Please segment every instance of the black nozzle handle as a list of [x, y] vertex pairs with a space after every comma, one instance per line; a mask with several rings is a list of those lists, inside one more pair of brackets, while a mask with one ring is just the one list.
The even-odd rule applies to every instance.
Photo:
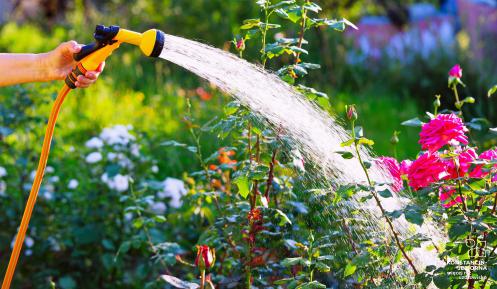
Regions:
[[95, 42], [87, 45], [83, 46], [80, 52], [74, 54], [74, 60], [79, 61], [101, 48], [107, 45], [113, 44], [116, 41], [112, 39], [118, 34], [119, 30], [119, 26], [111, 26], [107, 27], [103, 25], [97, 25], [95, 29], [94, 36]]
[[92, 44], [85, 45], [81, 48], [80, 52], [74, 54], [73, 56], [74, 60], [79, 61], [101, 48], [103, 47], [103, 46], [96, 43], [90, 43]]

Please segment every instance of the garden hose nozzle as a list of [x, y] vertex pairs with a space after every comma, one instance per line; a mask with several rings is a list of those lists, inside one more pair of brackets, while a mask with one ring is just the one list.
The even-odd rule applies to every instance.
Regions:
[[80, 52], [75, 54], [74, 58], [78, 63], [71, 73], [66, 77], [65, 82], [71, 89], [76, 89], [75, 83], [79, 75], [84, 75], [87, 71], [96, 70], [100, 64], [109, 56], [111, 55], [113, 51], [119, 47], [121, 43], [128, 43], [138, 46], [145, 55], [151, 57], [158, 57], [162, 51], [164, 44], [165, 37], [162, 31], [155, 29], [148, 30], [143, 33], [136, 32], [120, 28], [117, 26], [111, 26], [107, 27], [103, 25], [97, 25], [94, 34], [95, 42], [82, 47]]

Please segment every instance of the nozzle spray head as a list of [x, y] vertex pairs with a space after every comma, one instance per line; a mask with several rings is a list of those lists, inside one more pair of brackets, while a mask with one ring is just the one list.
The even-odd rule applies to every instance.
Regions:
[[74, 58], [78, 63], [71, 73], [67, 76], [65, 82], [72, 89], [76, 88], [75, 83], [79, 75], [83, 75], [88, 71], [95, 70], [107, 57], [111, 55], [114, 50], [118, 48], [121, 43], [128, 43], [138, 46], [145, 55], [151, 57], [159, 57], [164, 46], [165, 39], [165, 35], [162, 31], [155, 29], [151, 29], [143, 33], [140, 33], [124, 29], [117, 26], [111, 26], [107, 27], [103, 25], [97, 25], [94, 34], [95, 42], [88, 45], [83, 46], [80, 52], [74, 54]]
[[158, 57], [161, 53], [163, 49], [165, 40], [165, 35], [162, 31], [155, 29], [150, 29], [142, 34], [142, 39], [139, 45], [141, 50], [146, 56], [153, 57]]

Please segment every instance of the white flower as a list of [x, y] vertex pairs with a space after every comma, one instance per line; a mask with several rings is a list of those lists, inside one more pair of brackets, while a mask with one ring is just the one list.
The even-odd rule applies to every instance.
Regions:
[[155, 165], [151, 167], [151, 171], [154, 173], [157, 173], [159, 171], [159, 167], [156, 165]]
[[166, 204], [163, 202], [155, 202], [150, 206], [150, 210], [154, 213], [158, 215], [163, 215], [165, 213], [166, 209]]
[[30, 180], [32, 180], [33, 181], [36, 175], [36, 170], [32, 170], [34, 171], [31, 171], [30, 176]]
[[108, 173], [104, 173], [101, 177], [102, 182], [106, 183], [109, 188], [115, 190], [119, 192], [123, 192], [129, 189], [129, 176], [125, 175], [118, 174], [110, 179], [107, 174]]
[[53, 183], [58, 182], [60, 180], [59, 176], [53, 176], [51, 177], [50, 177], [49, 181]]
[[128, 190], [129, 186], [129, 177], [118, 174], [113, 178], [114, 182], [114, 186], [116, 191], [121, 192]]
[[33, 252], [33, 251], [29, 249], [25, 251], [25, 255], [27, 256], [31, 256]]
[[71, 179], [68, 184], [68, 188], [71, 189], [76, 189], [78, 187], [79, 183], [76, 179]]
[[108, 160], [112, 161], [116, 159], [117, 158], [117, 154], [112, 152], [109, 152], [107, 155]]
[[94, 149], [98, 149], [102, 147], [103, 147], [104, 143], [103, 142], [100, 138], [96, 137], [93, 137], [85, 143], [85, 145], [87, 148]]
[[100, 161], [101, 159], [102, 161], [102, 156], [100, 152], [91, 152], [86, 158], [86, 162], [92, 164]]
[[55, 171], [53, 167], [49, 166], [47, 166], [45, 170], [46, 173], [54, 173], [54, 171]]
[[181, 207], [182, 203], [181, 199], [187, 192], [183, 181], [178, 179], [167, 177], [163, 182], [163, 191], [157, 192], [157, 196], [162, 199], [167, 197], [171, 198], [169, 205], [172, 207], [177, 208]]
[[7, 172], [5, 168], [0, 166], [0, 177], [4, 177], [7, 176]]
[[6, 196], [6, 192], [7, 186], [5, 181], [0, 181], [0, 197], [2, 197]]
[[34, 240], [29, 236], [28, 235], [25, 239], [25, 244], [27, 248], [29, 248], [33, 247], [34, 243]]
[[140, 155], [139, 146], [140, 145], [134, 144], [131, 147], [131, 154], [136, 157], [138, 157]]
[[115, 144], [123, 145], [127, 145], [130, 141], [135, 140], [135, 137], [129, 133], [129, 130], [132, 130], [132, 126], [116, 125], [115, 126], [108, 128], [104, 128], [100, 135], [100, 138], [106, 143], [110, 145], [117, 145]]
[[44, 196], [42, 197], [48, 201], [52, 200], [54, 196], [53, 192], [49, 190], [45, 191], [44, 191], [42, 196]]

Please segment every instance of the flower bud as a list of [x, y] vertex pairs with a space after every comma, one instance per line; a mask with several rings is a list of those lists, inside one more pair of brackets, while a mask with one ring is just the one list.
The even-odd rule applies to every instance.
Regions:
[[399, 143], [398, 133], [400, 132], [395, 131], [390, 140], [390, 143], [393, 145], [395, 145]]
[[463, 100], [465, 103], [469, 103], [471, 104], [475, 103], [475, 99], [472, 97], [467, 97]]
[[436, 98], [433, 103], [433, 104], [435, 108], [439, 108], [441, 106], [440, 95], [437, 95], [435, 96]]
[[195, 265], [202, 271], [207, 269], [212, 268], [215, 262], [215, 250], [214, 248], [210, 248], [206, 245], [197, 245], [197, 256], [195, 260]]
[[455, 78], [461, 78], [462, 76], [462, 69], [458, 63], [451, 68], [449, 72], [449, 76]]
[[347, 105], [346, 107], [347, 119], [354, 121], [357, 120], [358, 117], [357, 112], [355, 106], [355, 105], [351, 104], [353, 105]]
[[239, 51], [244, 51], [245, 49], [245, 40], [242, 38], [240, 38], [235, 41], [235, 46], [238, 52]]

